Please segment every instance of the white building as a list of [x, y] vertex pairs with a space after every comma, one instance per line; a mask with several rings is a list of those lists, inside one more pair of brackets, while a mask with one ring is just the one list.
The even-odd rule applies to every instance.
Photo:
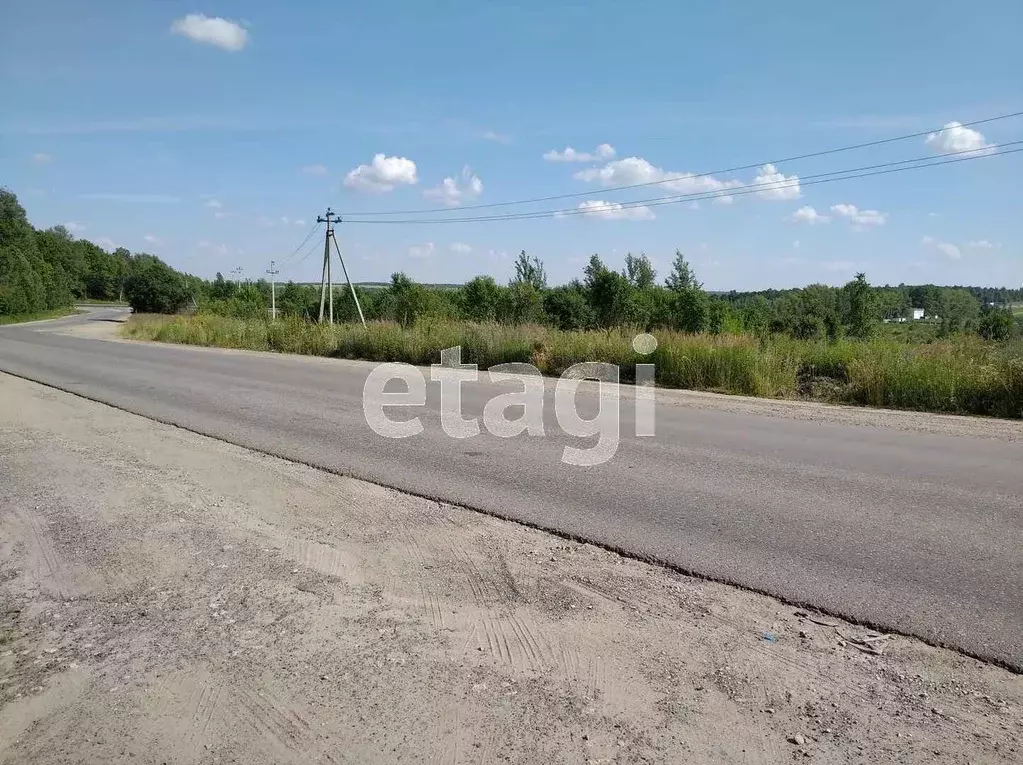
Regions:
[[920, 320], [924, 319], [925, 315], [925, 310], [921, 308], [912, 308], [912, 320]]

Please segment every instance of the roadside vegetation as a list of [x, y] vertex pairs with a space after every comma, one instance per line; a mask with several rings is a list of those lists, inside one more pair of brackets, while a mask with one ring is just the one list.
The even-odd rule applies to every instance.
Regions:
[[[656, 363], [658, 385], [770, 397], [792, 397], [926, 411], [1023, 417], [1023, 316], [1013, 312], [1023, 301], [1023, 289], [921, 286], [873, 287], [862, 273], [842, 288], [816, 284], [801, 289], [715, 294], [706, 292], [682, 253], [677, 251], [668, 274], [661, 280], [646, 255], [628, 255], [620, 272], [594, 254], [579, 278], [561, 286], [548, 285], [543, 262], [522, 252], [507, 284], [481, 275], [461, 286], [420, 284], [399, 272], [387, 284], [356, 287], [369, 327], [362, 328], [347, 288], [335, 289], [335, 325], [318, 324], [319, 286], [288, 283], [277, 287], [278, 318], [269, 318], [270, 284], [231, 282], [219, 274], [212, 282], [178, 272], [155, 256], [119, 249], [111, 253], [61, 228], [34, 230], [13, 193], [0, 189], [0, 322], [64, 315], [78, 300], [126, 300], [137, 313], [124, 332], [138, 339], [422, 364], [437, 363], [441, 349], [461, 345], [464, 359], [483, 368], [506, 362], [528, 362], [554, 376], [578, 361], [604, 361], [620, 365], [623, 380], [630, 380], [636, 362]], [[655, 334], [660, 345], [651, 356], [638, 356], [631, 340], [643, 331]], [[913, 309], [924, 310], [924, 319], [913, 320]]]
[[30, 314], [10, 315], [0, 315], [0, 326], [5, 325], [60, 318], [78, 313], [73, 307], [62, 307], [54, 309]]
[[[430, 289], [396, 273], [387, 289], [362, 290], [360, 298], [371, 325], [362, 328], [350, 298], [339, 290], [335, 300], [341, 321], [333, 326], [308, 320], [319, 308], [316, 288], [287, 284], [277, 295], [282, 317], [269, 320], [261, 284], [232, 284], [219, 276], [199, 302], [196, 316], [134, 317], [124, 332], [137, 339], [427, 365], [438, 361], [441, 349], [461, 345], [463, 360], [485, 369], [502, 362], [528, 362], [552, 376], [583, 360], [618, 364], [624, 382], [632, 378], [635, 363], [655, 363], [660, 386], [770, 397], [798, 398], [926, 411], [1023, 418], [1023, 334], [1008, 310], [984, 303], [970, 289], [927, 287], [873, 288], [862, 274], [840, 289], [817, 284], [801, 290], [750, 294], [708, 295], [680, 252], [662, 286], [646, 256], [628, 256], [623, 273], [610, 269], [593, 255], [581, 279], [563, 287], [548, 288], [542, 262], [522, 253], [507, 287], [488, 277], [478, 277], [459, 289]], [[632, 348], [633, 337], [647, 330], [658, 338], [658, 349], [643, 357]], [[918, 302], [941, 314], [932, 320], [902, 321]]]

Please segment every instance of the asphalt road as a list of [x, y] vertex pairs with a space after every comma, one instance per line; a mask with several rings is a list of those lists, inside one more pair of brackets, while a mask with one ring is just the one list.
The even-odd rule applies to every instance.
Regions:
[[[550, 382], [543, 401], [547, 436], [449, 438], [440, 427], [438, 384], [427, 384], [427, 406], [389, 413], [395, 420], [421, 413], [424, 431], [400, 441], [376, 435], [363, 418], [362, 391], [373, 364], [88, 339], [51, 331], [63, 325], [110, 317], [110, 310], [57, 322], [0, 328], [0, 369], [227, 441], [576, 536], [712, 578], [741, 585], [992, 660], [1023, 671], [1023, 441], [916, 432], [875, 425], [856, 425], [687, 406], [683, 398], [664, 395], [657, 402], [655, 437], [636, 438], [633, 402], [627, 395], [621, 409], [622, 440], [614, 459], [595, 468], [562, 464], [563, 446], [587, 447], [595, 440], [568, 436], [556, 426]], [[487, 400], [512, 388], [482, 382], [462, 385], [465, 417], [480, 415]], [[596, 411], [596, 395], [584, 390], [579, 394], [580, 412], [589, 417]]]

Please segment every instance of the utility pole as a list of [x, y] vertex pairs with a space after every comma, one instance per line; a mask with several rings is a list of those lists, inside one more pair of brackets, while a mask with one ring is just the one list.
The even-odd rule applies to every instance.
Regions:
[[328, 208], [325, 215], [317, 217], [317, 222], [326, 223], [324, 255], [321, 283], [320, 315], [318, 320], [322, 323], [324, 315], [324, 309], [325, 297], [329, 306], [329, 323], [333, 324], [334, 320], [333, 299], [333, 287], [331, 271], [330, 244], [332, 240], [336, 250], [347, 282], [361, 321], [366, 328], [366, 321], [353, 284], [350, 278], [336, 238], [334, 226], [342, 222], [340, 217]]
[[361, 321], [364, 328], [366, 327], [366, 322], [355, 290], [350, 278], [343, 260], [339, 246], [336, 239], [336, 236], [332, 233], [331, 235], [347, 282]]
[[275, 276], [280, 273], [279, 269], [275, 269], [275, 260], [270, 260], [270, 266], [266, 273], [270, 275], [271, 285], [271, 318], [275, 320], [277, 316], [276, 312], [275, 291]]
[[240, 283], [243, 272], [243, 270], [241, 266], [232, 269], [230, 273], [234, 276], [237, 283]]
[[333, 289], [331, 273], [330, 252], [330, 243], [333, 236], [333, 226], [340, 218], [328, 207], [325, 216], [318, 216], [316, 221], [326, 223], [323, 266], [321, 281], [321, 294], [319, 316], [319, 321], [323, 323], [325, 302], [329, 293], [329, 323], [333, 324], [334, 315], [333, 306]]

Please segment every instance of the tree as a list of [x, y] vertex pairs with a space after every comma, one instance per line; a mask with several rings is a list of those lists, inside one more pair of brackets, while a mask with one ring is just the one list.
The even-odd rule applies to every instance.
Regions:
[[654, 286], [656, 279], [656, 273], [649, 258], [644, 253], [637, 256], [627, 253], [625, 259], [625, 275], [632, 286], [638, 289], [646, 289]]
[[593, 254], [585, 270], [585, 287], [588, 301], [594, 313], [598, 326], [606, 328], [622, 325], [634, 317], [630, 299], [631, 287], [625, 276], [605, 266], [598, 255]]
[[215, 278], [209, 288], [209, 294], [212, 299], [217, 300], [227, 300], [234, 296], [237, 287], [237, 283], [226, 280], [220, 271], [215, 274]]
[[740, 318], [743, 329], [747, 332], [758, 335], [765, 335], [770, 329], [770, 305], [766, 297], [762, 295], [755, 295], [743, 304], [740, 309]]
[[558, 328], [566, 331], [591, 329], [597, 325], [596, 315], [587, 300], [585, 289], [581, 283], [576, 280], [569, 285], [556, 287], [546, 292], [543, 299], [543, 309], [549, 320]]
[[873, 291], [866, 278], [865, 273], [857, 273], [854, 280], [845, 285], [843, 290], [847, 299], [848, 309], [845, 324], [851, 336], [862, 339], [867, 339], [875, 332], [877, 324]]
[[414, 281], [403, 272], [397, 272], [392, 275], [389, 290], [395, 319], [404, 327], [411, 327], [424, 312], [427, 304], [427, 296], [423, 286]]
[[703, 286], [696, 278], [688, 262], [680, 250], [676, 250], [671, 272], [665, 280], [665, 285], [670, 289], [676, 292], [686, 289], [693, 289], [702, 290]]
[[491, 276], [477, 276], [465, 284], [461, 291], [460, 297], [461, 311], [462, 316], [471, 321], [482, 322], [490, 322], [496, 320], [501, 298], [501, 288]]
[[940, 290], [940, 296], [936, 312], [941, 322], [940, 333], [945, 336], [974, 328], [980, 310], [978, 299], [969, 291], [961, 288], [946, 288]]
[[992, 341], [1004, 341], [1012, 337], [1014, 329], [1013, 316], [1011, 310], [986, 304], [982, 309], [978, 328], [978, 332], [982, 338]]
[[538, 292], [542, 292], [547, 286], [545, 269], [541, 260], [535, 256], [530, 258], [523, 249], [516, 261], [515, 267], [516, 275], [510, 284], [523, 283], [531, 285]]
[[16, 246], [0, 247], [0, 315], [15, 315], [39, 312], [46, 308], [46, 293], [40, 277], [33, 268], [21, 248]]
[[705, 331], [708, 327], [709, 321], [709, 307], [707, 294], [701, 289], [691, 287], [673, 291], [674, 295], [672, 306], [672, 324], [674, 328], [680, 331], [694, 334]]
[[703, 290], [703, 286], [696, 278], [695, 274], [681, 251], [676, 250], [671, 272], [664, 282], [673, 295], [671, 313], [673, 327], [683, 332], [698, 333], [707, 329], [709, 321], [709, 307], [707, 295]]
[[0, 314], [20, 314], [33, 313], [59, 306], [48, 304], [47, 286], [42, 268], [44, 264], [38, 252], [33, 228], [28, 221], [25, 211], [14, 194], [0, 187]]
[[125, 294], [134, 312], [144, 313], [176, 313], [182, 309], [191, 297], [186, 287], [183, 276], [155, 256], [141, 253], [135, 260], [131, 274], [125, 282]]

